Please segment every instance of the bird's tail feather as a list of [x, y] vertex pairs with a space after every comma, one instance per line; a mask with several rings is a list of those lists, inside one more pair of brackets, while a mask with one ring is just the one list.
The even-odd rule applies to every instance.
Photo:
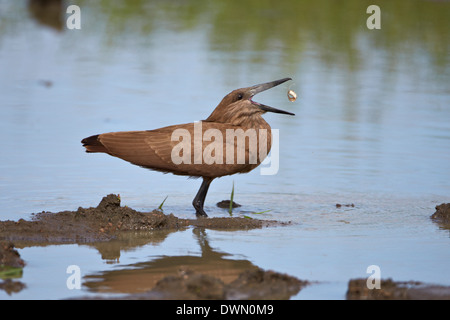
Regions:
[[93, 135], [82, 140], [81, 142], [86, 149], [86, 152], [90, 153], [94, 153], [99, 152], [107, 153], [107, 149], [104, 146], [98, 139], [99, 135]]

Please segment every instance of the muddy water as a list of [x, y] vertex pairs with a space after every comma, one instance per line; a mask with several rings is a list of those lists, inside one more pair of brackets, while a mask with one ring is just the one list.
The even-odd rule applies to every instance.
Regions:
[[[381, 31], [366, 29], [366, 3], [350, 0], [345, 7], [320, 1], [315, 5], [298, 2], [255, 10], [237, 10], [233, 1], [217, 4], [189, 2], [184, 6], [154, 4], [143, 7], [136, 5], [103, 7], [81, 2], [82, 30], [54, 29], [23, 1], [2, 3], [0, 13], [0, 132], [2, 138], [0, 158], [0, 220], [30, 219], [34, 213], [96, 206], [104, 194], [121, 194], [122, 204], [144, 212], [157, 208], [167, 195], [163, 210], [185, 219], [193, 216], [191, 202], [201, 182], [152, 172], [103, 155], [86, 155], [79, 140], [92, 134], [111, 131], [148, 129], [206, 118], [223, 96], [233, 89], [289, 76], [295, 80], [259, 95], [254, 100], [296, 113], [295, 117], [271, 114], [264, 116], [273, 127], [280, 130], [279, 170], [276, 175], [263, 176], [258, 169], [248, 174], [218, 179], [212, 185], [204, 207], [212, 217], [226, 217], [229, 213], [214, 204], [229, 197], [234, 180], [236, 201], [242, 205], [232, 215], [287, 222], [291, 225], [243, 231], [199, 230], [193, 227], [160, 235], [139, 235], [105, 244], [105, 249], [89, 244], [46, 245], [22, 244], [18, 252], [27, 264], [20, 280], [27, 288], [10, 295], [0, 290], [0, 299], [62, 298], [142, 292], [151, 287], [158, 277], [185, 267], [222, 277], [223, 282], [230, 282], [244, 269], [260, 267], [318, 283], [302, 289], [293, 299], [324, 298], [344, 298], [349, 279], [367, 277], [367, 266], [378, 265], [384, 278], [449, 285], [449, 233], [429, 219], [436, 205], [450, 201], [450, 103], [448, 49], [448, 3], [412, 1], [410, 6], [380, 3], [384, 17]], [[72, 290], [67, 289], [68, 265], [79, 265], [82, 275], [82, 288]], [[290, 88], [299, 95], [293, 103], [285, 95]], [[246, 12], [245, 20], [235, 13]]]

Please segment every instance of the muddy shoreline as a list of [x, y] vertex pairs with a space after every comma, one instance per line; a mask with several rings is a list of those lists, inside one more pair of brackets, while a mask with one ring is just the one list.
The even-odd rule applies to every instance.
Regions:
[[120, 205], [120, 199], [118, 195], [111, 194], [104, 197], [97, 207], [84, 208], [80, 207], [75, 211], [63, 211], [55, 213], [45, 212], [34, 214], [31, 221], [21, 219], [17, 221], [0, 221], [0, 240], [6, 240], [16, 242], [30, 242], [56, 244], [83, 243], [107, 241], [117, 238], [119, 234], [129, 231], [170, 230], [177, 230], [189, 227], [201, 227], [209, 229], [232, 230], [247, 230], [272, 226], [290, 224], [280, 222], [236, 217], [216, 218], [183, 219], [170, 214], [166, 215], [161, 210], [154, 210], [150, 212], [140, 212], [129, 207]]
[[[212, 265], [228, 263], [237, 263], [223, 258], [223, 254], [214, 252], [201, 234], [203, 229], [230, 230], [246, 230], [287, 225], [291, 222], [282, 222], [232, 217], [220, 218], [181, 219], [171, 214], [166, 215], [162, 211], [140, 212], [126, 206], [120, 206], [120, 196], [111, 194], [104, 197], [97, 207], [85, 208], [80, 207], [77, 211], [45, 212], [35, 214], [31, 220], [7, 221], [0, 221], [0, 290], [4, 290], [10, 295], [27, 288], [20, 280], [23, 269], [26, 265], [16, 248], [55, 244], [87, 244], [95, 246], [101, 253], [103, 259], [116, 259], [120, 254], [117, 249], [113, 250], [108, 246], [115, 241], [123, 241], [127, 234], [154, 231], [161, 232], [158, 236], [149, 241], [158, 242], [170, 233], [192, 227], [198, 235], [203, 253], [215, 257], [210, 260]], [[151, 289], [144, 292], [125, 294], [117, 299], [181, 299], [185, 300], [208, 299], [230, 299], [235, 300], [258, 299], [289, 299], [305, 287], [315, 283], [308, 280], [302, 280], [270, 270], [263, 270], [247, 261], [242, 262], [242, 267], [235, 269], [233, 277], [224, 278], [204, 271], [194, 262], [189, 268], [181, 267], [168, 256], [164, 262], [170, 261], [170, 265], [178, 271], [167, 272], [154, 281]], [[368, 289], [367, 279], [350, 279], [345, 298], [352, 300], [422, 300], [441, 299], [450, 300], [450, 287], [413, 281], [403, 282], [390, 279], [380, 279], [381, 289]], [[450, 229], [450, 204], [436, 205], [436, 212], [429, 217], [443, 229]], [[84, 297], [76, 299], [105, 299], [102, 295], [92, 297]], [[212, 269], [202, 259], [201, 266]], [[88, 286], [99, 282], [86, 280]]]
[[[218, 277], [189, 270], [180, 270], [177, 274], [166, 276], [157, 282], [155, 286], [150, 290], [144, 292], [125, 295], [113, 299], [128, 300], [285, 300], [296, 294], [303, 288], [311, 284], [307, 281], [301, 280], [291, 276], [269, 270], [267, 271], [257, 268], [241, 272], [235, 280], [230, 283], [225, 283]], [[106, 299], [100, 296], [97, 297], [83, 297], [78, 299], [89, 300], [99, 300]]]
[[[0, 266], [17, 269], [15, 277], [0, 277], [0, 289], [12, 294], [27, 287], [17, 280], [25, 263], [15, 248], [39, 245], [70, 244], [89, 244], [95, 246], [106, 260], [113, 260], [120, 256], [120, 250], [111, 250], [108, 244], [114, 241], [123, 241], [129, 235], [146, 234], [144, 242], [158, 242], [170, 233], [190, 227], [199, 230], [205, 229], [226, 230], [246, 230], [290, 224], [281, 222], [235, 217], [215, 218], [182, 219], [170, 214], [166, 215], [161, 211], [141, 212], [120, 204], [120, 199], [118, 195], [111, 194], [104, 197], [97, 207], [85, 208], [80, 207], [76, 211], [46, 212], [34, 214], [32, 220], [0, 221]], [[187, 269], [180, 270], [175, 274], [168, 274], [160, 279], [152, 289], [145, 292], [125, 295], [119, 299], [288, 299], [309, 283], [291, 276], [250, 266], [245, 270], [240, 272], [232, 283], [226, 283], [218, 277]], [[96, 298], [79, 298], [82, 299], [104, 299], [100, 296]], [[152, 231], [159, 233], [152, 238]], [[225, 263], [220, 258], [218, 263]]]

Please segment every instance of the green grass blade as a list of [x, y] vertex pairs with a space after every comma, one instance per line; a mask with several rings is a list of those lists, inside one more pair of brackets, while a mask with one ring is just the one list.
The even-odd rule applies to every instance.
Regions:
[[0, 265], [0, 279], [10, 279], [21, 278], [23, 273], [23, 268], [17, 267], [8, 266], [4, 265]]
[[234, 193], [234, 180], [233, 182], [231, 194], [230, 200], [229, 213], [230, 217], [232, 214], [233, 205]]
[[266, 213], [272, 211], [272, 209], [268, 210], [259, 212], [254, 212], [251, 214], [261, 214]]
[[163, 208], [163, 205], [168, 197], [169, 196], [166, 196], [162, 203], [159, 205], [158, 210], [159, 210], [163, 211], [162, 206]]

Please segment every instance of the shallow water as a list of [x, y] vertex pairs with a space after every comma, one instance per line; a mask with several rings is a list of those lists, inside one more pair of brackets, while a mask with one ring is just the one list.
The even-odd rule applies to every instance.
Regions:
[[[27, 263], [21, 280], [28, 288], [10, 296], [0, 291], [0, 299], [68, 298], [96, 294], [100, 289], [90, 284], [121, 275], [128, 270], [161, 275], [160, 262], [171, 270], [183, 265], [222, 265], [222, 259], [235, 260], [245, 267], [250, 265], [281, 272], [319, 283], [302, 290], [294, 299], [344, 298], [348, 279], [367, 276], [368, 265], [380, 265], [381, 277], [450, 285], [449, 233], [430, 221], [435, 205], [450, 201], [450, 132], [449, 3], [413, 1], [395, 5], [382, 1], [382, 30], [368, 30], [365, 25], [367, 1], [347, 1], [345, 6], [319, 0], [315, 5], [300, 1], [260, 5], [258, 10], [235, 10], [243, 4], [234, 1], [143, 4], [139, 2], [116, 2], [112, 8], [81, 2], [82, 30], [57, 30], [40, 22], [23, 1], [1, 1], [0, 6], [0, 129], [2, 151], [0, 155], [0, 220], [30, 218], [31, 213], [94, 206], [108, 193], [120, 193], [123, 204], [139, 210], [153, 210], [166, 198], [163, 211], [188, 218], [195, 213], [190, 204], [201, 182], [144, 170], [103, 154], [85, 154], [79, 140], [100, 132], [150, 129], [172, 124], [205, 119], [225, 94], [234, 89], [290, 76], [294, 80], [258, 95], [254, 100], [296, 113], [295, 117], [276, 114], [265, 114], [265, 119], [280, 132], [280, 165], [276, 175], [261, 175], [259, 168], [248, 174], [222, 178], [213, 182], [206, 200], [206, 211], [212, 216], [228, 216], [227, 210], [217, 208], [214, 203], [229, 198], [233, 181], [236, 202], [244, 205], [233, 214], [292, 222], [290, 226], [233, 232], [189, 229], [169, 234], [156, 244], [132, 238], [126, 250], [119, 244], [111, 258], [94, 246], [77, 245], [26, 247], [18, 251]], [[81, 290], [68, 290], [66, 267], [73, 264], [80, 266], [84, 282]], [[216, 254], [212, 260], [203, 254], [205, 240]], [[101, 292], [120, 293], [112, 283], [105, 282]], [[292, 104], [285, 95], [292, 88], [300, 97]], [[335, 203], [355, 205], [337, 208]], [[224, 272], [240, 270], [230, 266]], [[251, 213], [272, 210], [257, 216]]]

